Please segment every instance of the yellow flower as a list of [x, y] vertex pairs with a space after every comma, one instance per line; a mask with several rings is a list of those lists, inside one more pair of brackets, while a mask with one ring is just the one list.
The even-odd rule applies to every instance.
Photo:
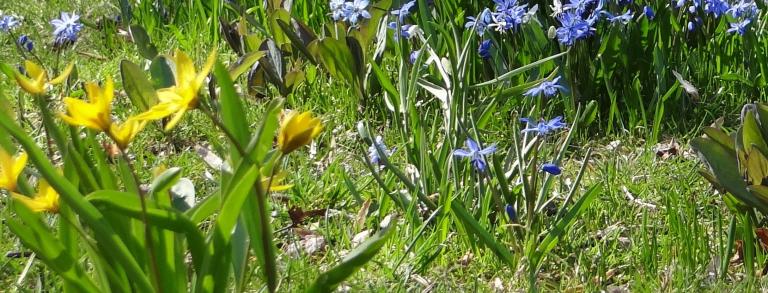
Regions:
[[25, 167], [27, 160], [27, 154], [23, 152], [18, 155], [14, 158], [0, 147], [0, 187], [9, 191], [14, 191], [16, 190], [18, 178]]
[[59, 209], [59, 194], [44, 180], [40, 180], [38, 193], [32, 198], [16, 193], [11, 193], [12, 197], [30, 209], [34, 212], [41, 212], [58, 213]]
[[186, 54], [178, 49], [172, 59], [175, 65], [175, 85], [171, 87], [157, 90], [159, 103], [143, 113], [136, 116], [135, 119], [142, 120], [155, 120], [164, 118], [173, 115], [168, 123], [165, 127], [165, 131], [172, 129], [180, 120], [185, 112], [198, 106], [198, 99], [197, 95], [214, 63], [216, 55], [216, 49], [211, 53], [202, 69], [199, 73], [196, 72], [192, 61]]
[[46, 83], [54, 85], [64, 82], [72, 71], [74, 67], [74, 63], [70, 63], [59, 76], [51, 80], [48, 80], [47, 74], [41, 66], [31, 61], [27, 60], [25, 62], [24, 68], [29, 77], [19, 72], [15, 72], [15, 78], [20, 87], [27, 92], [31, 94], [44, 94], [46, 91]]
[[277, 143], [279, 149], [283, 154], [287, 154], [301, 147], [310, 143], [322, 130], [322, 126], [320, 119], [313, 117], [311, 112], [295, 113], [297, 112], [291, 111], [283, 120], [280, 126]]
[[79, 99], [68, 97], [64, 98], [64, 103], [67, 109], [67, 114], [61, 112], [60, 117], [67, 123], [74, 126], [82, 126], [96, 130], [109, 131], [112, 123], [111, 114], [111, 105], [114, 95], [114, 85], [112, 79], [108, 78], [103, 89], [95, 83], [86, 83], [85, 88], [89, 102]]
[[281, 184], [285, 177], [286, 177], [287, 173], [283, 171], [276, 173], [271, 179], [271, 183], [269, 176], [262, 173], [261, 183], [262, 185], [262, 189], [268, 192], [271, 191], [282, 191], [290, 189], [294, 184]]
[[137, 120], [133, 118], [130, 118], [121, 125], [115, 124], [111, 124], [109, 130], [109, 135], [112, 139], [118, 146], [121, 150], [125, 150], [138, 133], [144, 128], [148, 121], [143, 121]]

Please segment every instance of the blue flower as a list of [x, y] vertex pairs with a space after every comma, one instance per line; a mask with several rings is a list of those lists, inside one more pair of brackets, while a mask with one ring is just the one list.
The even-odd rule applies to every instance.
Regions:
[[490, 50], [492, 46], [492, 44], [491, 40], [486, 40], [482, 41], [478, 49], [478, 54], [484, 59], [490, 59], [491, 57], [491, 52]]
[[629, 10], [625, 13], [617, 16], [615, 16], [608, 12], [603, 12], [603, 14], [607, 15], [607, 19], [608, 19], [610, 23], [614, 24], [615, 23], [628, 24], [632, 19], [632, 14], [631, 10]]
[[643, 10], [644, 15], [650, 20], [652, 20], [655, 18], [655, 14], [651, 7], [649, 6], [645, 6]]
[[548, 121], [541, 119], [537, 122], [532, 121], [530, 118], [521, 118], [520, 121], [527, 124], [526, 128], [522, 130], [523, 133], [532, 132], [536, 132], [538, 135], [543, 136], [548, 134], [556, 130], [561, 129], [568, 126], [562, 120], [562, 116], [558, 116]]
[[483, 149], [482, 150], [479, 146], [475, 141], [470, 138], [468, 138], [465, 143], [468, 150], [464, 149], [458, 149], [454, 150], [453, 155], [457, 157], [470, 158], [471, 165], [479, 172], [485, 172], [487, 169], [487, 164], [483, 156], [489, 155], [496, 151], [496, 147], [495, 144]]
[[344, 4], [345, 4], [344, 0], [331, 0], [329, 5], [331, 10], [333, 20], [336, 21], [342, 20], [344, 16]]
[[420, 50], [415, 50], [411, 52], [409, 56], [409, 60], [410, 64], [414, 64], [419, 56], [420, 52]]
[[727, 13], [731, 14], [735, 18], [751, 18], [757, 16], [759, 10], [756, 4], [752, 1], [745, 1], [743, 0], [731, 6]]
[[21, 48], [27, 49], [26, 50], [31, 52], [33, 50], [34, 46], [33, 41], [26, 35], [22, 35], [18, 38], [17, 43]]
[[377, 136], [374, 142], [370, 145], [368, 150], [369, 154], [368, 154], [370, 159], [373, 164], [378, 165], [382, 165], [383, 163], [376, 147], [377, 146], [383, 151], [383, 155], [388, 158], [396, 149], [389, 150], [384, 143], [382, 136]]
[[526, 20], [527, 11], [526, 10], [527, 4], [518, 5], [517, 0], [493, 0], [496, 3], [495, 12], [491, 14], [493, 23], [488, 26], [496, 27], [496, 30], [501, 31], [517, 30]]
[[558, 81], [562, 78], [559, 76], [550, 81], [542, 81], [539, 85], [528, 90], [524, 95], [531, 96], [537, 96], [542, 94], [546, 97], [550, 97], [557, 94], [558, 90], [566, 90], [562, 85], [558, 84]]
[[598, 0], [570, 0], [568, 4], [562, 5], [565, 9], [578, 15], [582, 15], [588, 10], [589, 6], [597, 1]]
[[675, 5], [674, 3], [675, 8], [680, 8], [685, 4], [686, 0], [675, 0]]
[[[413, 36], [413, 32], [416, 27], [416, 26], [409, 24], [403, 24], [399, 29], [399, 33], [397, 33], [393, 34], [394, 38], [397, 39], [401, 36], [407, 39], [409, 39]], [[389, 29], [398, 30], [396, 22], [391, 22], [387, 25]]]
[[516, 212], [513, 205], [509, 204], [507, 204], [505, 208], [508, 218], [509, 216], [510, 221], [514, 222], [517, 220], [516, 216]]
[[576, 40], [584, 39], [592, 35], [595, 29], [591, 27], [590, 23], [571, 11], [568, 11], [561, 14], [558, 19], [562, 26], [556, 29], [557, 38], [560, 43], [568, 46], [572, 46]]
[[485, 8], [482, 12], [478, 18], [472, 17], [467, 17], [467, 21], [465, 24], [465, 28], [470, 28], [474, 27], [480, 37], [483, 35], [486, 28], [492, 23], [493, 19], [491, 9]]
[[749, 19], [744, 19], [743, 21], [730, 23], [730, 28], [726, 31], [729, 33], [733, 33], [735, 32], [741, 35], [744, 35], [748, 29], [751, 22], [751, 20]]
[[391, 14], [394, 15], [398, 16], [399, 22], [404, 22], [405, 18], [408, 16], [415, 6], [416, 4], [416, 0], [412, 0], [412, 1], [407, 2], [404, 4], [398, 9], [392, 11]]
[[687, 27], [689, 31], [693, 31], [695, 28], [695, 24], [691, 21], [690, 20], [687, 24]]
[[74, 13], [70, 14], [63, 11], [60, 15], [60, 19], [55, 19], [50, 22], [53, 27], [54, 43], [60, 45], [66, 43], [74, 42], [78, 39], [78, 34], [83, 26], [79, 21], [80, 16]]
[[730, 8], [729, 3], [724, 0], [706, 0], [705, 8], [705, 12], [713, 14], [715, 17], [719, 17], [727, 12]]
[[366, 19], [370, 19], [372, 17], [366, 9], [369, 4], [369, 0], [355, 0], [353, 1], [347, 2], [343, 5], [344, 7], [344, 20], [348, 22], [352, 25], [355, 25], [362, 18]]
[[20, 24], [19, 20], [15, 17], [10, 15], [5, 15], [1, 17], [0, 18], [0, 31], [4, 32], [6, 33], [15, 28], [21, 25]]
[[557, 175], [561, 174], [561, 170], [560, 167], [552, 163], [545, 163], [541, 165], [541, 170], [548, 173], [552, 175]]

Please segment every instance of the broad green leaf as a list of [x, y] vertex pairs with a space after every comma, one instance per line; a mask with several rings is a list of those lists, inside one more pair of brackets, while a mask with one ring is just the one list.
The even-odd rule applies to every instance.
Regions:
[[219, 97], [221, 108], [221, 112], [219, 116], [222, 120], [224, 127], [228, 128], [227, 131], [233, 135], [231, 139], [235, 139], [230, 143], [238, 144], [243, 148], [248, 143], [250, 135], [249, 126], [240, 96], [236, 93], [233, 82], [224, 66], [217, 62], [214, 68], [214, 73], [217, 83], [221, 90]]
[[142, 112], [147, 110], [151, 107], [158, 103], [158, 99], [156, 91], [154, 90], [150, 81], [146, 77], [141, 69], [135, 64], [127, 60], [123, 60], [120, 64], [120, 68], [122, 77], [124, 90], [134, 106], [138, 107]]
[[241, 75], [247, 71], [260, 59], [266, 55], [266, 51], [252, 51], [241, 57], [228, 67], [229, 72], [231, 80], [235, 80]]
[[158, 54], [157, 48], [151, 43], [149, 35], [147, 33], [141, 25], [136, 24], [130, 26], [130, 32], [134, 42], [137, 46], [138, 51], [141, 56], [149, 60], [151, 60], [157, 56]]
[[481, 242], [490, 249], [503, 261], [510, 266], [514, 263], [514, 259], [508, 248], [497, 242], [494, 236], [481, 226], [482, 225], [476, 221], [466, 209], [458, 200], [451, 200], [451, 209], [458, 219], [463, 223], [467, 230], [479, 237]]
[[277, 19], [276, 22], [287, 38], [290, 39], [290, 43], [297, 49], [313, 64], [317, 63], [314, 57], [308, 49], [307, 46], [308, 44], [317, 39], [317, 38], [306, 26], [294, 19], [291, 19], [291, 22], [294, 23], [294, 28], [298, 28], [301, 30], [303, 29], [302, 35], [304, 38], [300, 37], [288, 24], [287, 22], [281, 19]]
[[768, 213], [768, 201], [761, 200], [755, 197], [747, 191], [747, 186], [740, 174], [736, 154], [731, 150], [727, 149], [719, 143], [703, 138], [695, 138], [690, 143], [692, 148], [702, 154], [713, 173], [717, 178], [722, 187], [746, 204], [759, 210], [764, 213]]
[[160, 55], [152, 59], [150, 66], [150, 74], [152, 78], [153, 85], [155, 89], [166, 88], [175, 85], [175, 79], [174, 74], [169, 62], [171, 62], [167, 57]]
[[735, 145], [733, 139], [721, 130], [711, 127], [705, 127], [702, 131], [706, 134], [708, 138], [718, 143], [727, 148], [735, 151]]
[[[196, 271], [200, 272], [202, 261], [206, 256], [205, 245], [205, 241], [200, 230], [198, 229], [196, 224], [191, 221], [182, 213], [170, 207], [165, 207], [158, 205], [155, 201], [146, 199], [146, 217], [149, 225], [184, 234], [192, 256], [194, 265]], [[118, 213], [141, 221], [144, 218], [141, 206], [140, 201], [137, 195], [118, 191], [102, 190], [89, 194], [86, 199], [106, 212]]]
[[742, 131], [743, 147], [745, 151], [749, 150], [753, 145], [765, 154], [768, 153], [768, 143], [767, 145], [760, 128], [757, 122], [755, 115], [755, 111], [749, 109], [744, 116], [742, 127]]

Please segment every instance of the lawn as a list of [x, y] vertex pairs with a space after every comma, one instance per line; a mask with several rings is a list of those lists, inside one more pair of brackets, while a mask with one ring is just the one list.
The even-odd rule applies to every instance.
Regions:
[[190, 1], [76, 1], [0, 2], [0, 130], [0, 288], [13, 292], [179, 292], [270, 291], [569, 292], [763, 291], [768, 270], [768, 142], [766, 75], [768, 71], [765, 3], [744, 0], [668, 1], [641, 0], [487, 1], [468, 0]]

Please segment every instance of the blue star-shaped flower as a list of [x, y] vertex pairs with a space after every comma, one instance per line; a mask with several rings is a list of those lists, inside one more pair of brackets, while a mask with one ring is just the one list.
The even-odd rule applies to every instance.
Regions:
[[78, 34], [83, 26], [79, 21], [80, 16], [74, 13], [70, 14], [65, 12], [62, 12], [59, 19], [55, 19], [50, 22], [53, 27], [54, 42], [59, 45], [70, 42], [74, 42], [78, 39]]
[[542, 81], [539, 85], [528, 90], [524, 95], [531, 96], [537, 96], [542, 94], [546, 97], [550, 97], [555, 95], [560, 90], [567, 90], [561, 85], [557, 82], [562, 78], [559, 76], [550, 81]]
[[528, 118], [521, 118], [520, 121], [527, 124], [526, 128], [522, 130], [523, 133], [534, 132], [540, 136], [544, 136], [550, 133], [568, 126], [562, 120], [562, 116], [558, 116], [548, 121], [541, 118], [537, 123]]
[[469, 158], [472, 165], [478, 172], [487, 172], [487, 164], [483, 156], [489, 155], [496, 151], [496, 145], [494, 144], [486, 148], [481, 149], [477, 142], [476, 142], [470, 138], [468, 138], [465, 143], [466, 149], [458, 149], [454, 150], [453, 155], [457, 157]]

